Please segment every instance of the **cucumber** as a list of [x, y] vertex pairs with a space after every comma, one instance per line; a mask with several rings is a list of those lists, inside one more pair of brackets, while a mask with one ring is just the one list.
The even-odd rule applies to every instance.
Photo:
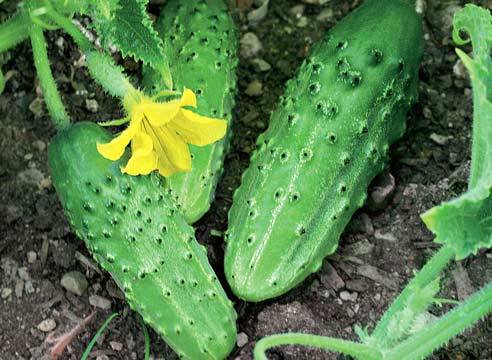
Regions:
[[[168, 58], [175, 89], [181, 91], [185, 87], [194, 91], [197, 95], [198, 105], [197, 112], [204, 116], [226, 119], [229, 123], [227, 136], [217, 143], [204, 147], [190, 146], [193, 159], [192, 171], [188, 173], [181, 173], [171, 176], [166, 183], [178, 205], [189, 223], [195, 222], [207, 212], [213, 199], [218, 180], [222, 174], [224, 157], [228, 147], [231, 135], [232, 113], [236, 91], [237, 45], [237, 35], [234, 23], [223, 0], [189, 1], [171, 0], [163, 9], [156, 28], [163, 38], [165, 54]], [[160, 90], [163, 85], [160, 75], [146, 68], [144, 72], [144, 85], [148, 89]]]
[[97, 262], [110, 273], [124, 293], [131, 308], [140, 313], [145, 321], [156, 330], [181, 357], [192, 359], [224, 359], [235, 345], [236, 334], [235, 322], [236, 314], [207, 260], [206, 249], [195, 240], [193, 231], [167, 195], [160, 177], [156, 175], [134, 177], [122, 174], [120, 168], [125, 163], [126, 159], [115, 162], [105, 159], [97, 152], [96, 143], [105, 143], [111, 140], [111, 135], [96, 124], [83, 122], [72, 126], [56, 135], [49, 147], [49, 163], [53, 182], [72, 227], [79, 238], [83, 239]]
[[268, 130], [259, 137], [256, 150], [235, 194], [229, 214], [229, 226], [226, 236], [225, 273], [233, 292], [240, 298], [250, 301], [260, 301], [283, 294], [320, 268], [323, 258], [336, 250], [340, 235], [356, 210], [364, 205], [369, 182], [384, 168], [387, 161], [390, 145], [404, 134], [406, 113], [417, 96], [418, 69], [423, 50], [422, 26], [420, 17], [407, 0], [368, 0], [336, 25], [313, 50], [309, 58], [303, 63], [294, 79], [290, 80], [278, 107], [271, 117]]

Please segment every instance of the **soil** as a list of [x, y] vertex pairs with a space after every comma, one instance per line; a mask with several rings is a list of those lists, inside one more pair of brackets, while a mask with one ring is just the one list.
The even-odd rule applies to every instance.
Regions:
[[[369, 192], [373, 201], [358, 212], [342, 237], [338, 252], [326, 260], [323, 269], [283, 297], [258, 304], [245, 303], [233, 297], [238, 314], [238, 345], [229, 359], [250, 359], [255, 341], [268, 334], [291, 331], [299, 331], [355, 339], [354, 325], [372, 327], [415, 270], [421, 267], [437, 247], [419, 217], [423, 211], [462, 192], [465, 188], [469, 170], [472, 100], [469, 80], [455, 53], [450, 35], [452, 15], [465, 1], [430, 1], [424, 6], [425, 54], [420, 72], [419, 101], [408, 115], [408, 132], [392, 149], [392, 160], [387, 172], [375, 180]], [[92, 261], [84, 245], [70, 230], [49, 177], [46, 147], [55, 131], [45, 110], [33, 65], [30, 44], [26, 42], [0, 57], [9, 79], [0, 102], [0, 360], [47, 358], [49, 330], [57, 336], [70, 330], [94, 310], [95, 318], [69, 346], [62, 359], [79, 359], [89, 341], [110, 313], [120, 313], [97, 343], [90, 357], [100, 359], [142, 359], [144, 352], [144, 335], [138, 318], [128, 307], [108, 274], [100, 271]], [[267, 15], [254, 26], [248, 23], [247, 14], [235, 11], [241, 35], [253, 31], [263, 45], [256, 57], [271, 64], [271, 69], [260, 72], [251, 60], [241, 57], [235, 123], [235, 135], [212, 209], [196, 226], [198, 240], [207, 246], [211, 262], [218, 273], [222, 273], [223, 239], [219, 234], [227, 229], [227, 216], [233, 190], [239, 186], [241, 172], [246, 168], [257, 137], [267, 126], [270, 112], [274, 109], [286, 83], [317, 40], [342, 17], [360, 4], [360, 0], [285, 0], [271, 2]], [[54, 74], [73, 119], [96, 121], [111, 119], [119, 115], [118, 104], [90, 79], [80, 60], [81, 55], [67, 35], [55, 31], [48, 34]], [[492, 252], [482, 251], [476, 256], [450, 266], [443, 277], [443, 297], [460, 300], [492, 279]], [[431, 359], [492, 359], [492, 320], [489, 316], [434, 355]], [[270, 352], [271, 359], [336, 359], [337, 355], [298, 347], [283, 347]], [[60, 283], [62, 276], [72, 271], [82, 272], [90, 285], [80, 297], [65, 290]], [[176, 359], [175, 355], [155, 333], [151, 332], [152, 354], [155, 359]], [[15, 9], [15, 1], [8, 0], [0, 4], [0, 21]], [[117, 59], [132, 73], [138, 75], [138, 65], [132, 61]], [[256, 80], [262, 83], [262, 89], [252, 94], [247, 85]], [[492, 8], [492, 0], [478, 0], [471, 3]], [[160, 5], [152, 4], [150, 11], [158, 15]], [[99, 308], [94, 308], [88, 300], [99, 299]], [[437, 315], [451, 307], [431, 309]]]

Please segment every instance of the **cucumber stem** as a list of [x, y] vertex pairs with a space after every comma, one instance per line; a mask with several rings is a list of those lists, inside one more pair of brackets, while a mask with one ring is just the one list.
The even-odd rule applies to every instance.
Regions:
[[345, 340], [309, 334], [295, 333], [288, 333], [286, 334], [282, 334], [269, 336], [262, 339], [256, 344], [254, 351], [255, 360], [266, 360], [268, 359], [265, 353], [269, 348], [282, 345], [299, 345], [310, 346], [340, 353], [347, 355], [353, 356], [359, 359], [370, 360], [378, 360], [382, 359], [382, 355], [380, 351], [367, 345]]
[[32, 27], [30, 36], [33, 52], [34, 61], [37, 72], [47, 108], [53, 122], [59, 130], [67, 127], [70, 123], [70, 119], [67, 113], [51, 71], [50, 65], [47, 53], [47, 47], [45, 38], [41, 27], [34, 24]]
[[452, 259], [455, 255], [455, 251], [450, 248], [444, 246], [432, 257], [407, 285], [384, 314], [383, 316], [377, 324], [373, 333], [371, 334], [370, 339], [380, 346], [384, 346], [388, 340], [388, 335], [387, 333], [388, 325], [400, 311], [404, 309], [410, 296], [414, 293], [416, 288], [423, 288], [438, 277], [440, 273]]
[[0, 52], [3, 52], [13, 47], [24, 40], [28, 38], [30, 34], [29, 31], [31, 23], [29, 17], [25, 12], [19, 11], [12, 17], [1, 24], [0, 25]]
[[469, 298], [462, 304], [447, 313], [421, 331], [401, 343], [385, 354], [385, 359], [390, 360], [412, 360], [423, 359], [452, 338], [458, 335], [474, 323], [482, 318], [492, 310], [492, 281], [480, 291], [476, 293]]

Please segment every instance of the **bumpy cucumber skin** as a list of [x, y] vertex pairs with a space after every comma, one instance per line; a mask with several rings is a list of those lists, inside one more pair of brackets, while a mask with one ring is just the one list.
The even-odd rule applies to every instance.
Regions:
[[49, 161], [53, 182], [70, 222], [78, 237], [83, 239], [97, 262], [110, 273], [123, 291], [130, 306], [141, 314], [145, 321], [156, 330], [181, 357], [192, 359], [224, 359], [234, 346], [236, 337], [235, 312], [208, 262], [205, 248], [196, 242], [193, 231], [166, 194], [160, 177], [156, 175], [133, 177], [122, 174], [120, 168], [124, 162], [111, 162], [99, 155], [96, 149], [96, 142], [105, 143], [111, 139], [110, 134], [94, 123], [79, 123], [55, 136], [49, 147]]
[[[226, 137], [217, 143], [203, 147], [191, 146], [191, 152], [193, 156], [192, 172], [173, 175], [168, 179], [167, 185], [189, 223], [195, 222], [207, 212], [213, 199], [218, 180], [222, 174], [224, 157], [230, 141], [233, 109], [236, 91], [237, 47], [237, 34], [234, 23], [223, 0], [211, 0], [189, 1], [171, 0], [163, 9], [156, 28], [163, 37], [165, 53], [169, 61], [175, 89], [182, 90], [184, 86], [197, 93], [198, 105], [197, 113], [210, 117], [226, 119], [229, 124]], [[162, 86], [162, 81], [157, 73], [145, 69], [144, 82], [147, 88]]]
[[401, 0], [369, 0], [359, 8], [342, 20], [313, 51], [309, 59], [303, 63], [296, 77], [288, 83], [285, 94], [276, 111], [272, 114], [268, 130], [260, 136], [249, 167], [243, 176], [241, 185], [235, 193], [229, 216], [229, 227], [226, 237], [225, 273], [233, 292], [243, 300], [258, 301], [282, 295], [319, 269], [324, 257], [335, 251], [341, 234], [354, 212], [364, 204], [369, 183], [384, 167], [388, 159], [389, 145], [404, 134], [406, 113], [417, 96], [417, 75], [423, 48], [421, 19], [410, 5]]

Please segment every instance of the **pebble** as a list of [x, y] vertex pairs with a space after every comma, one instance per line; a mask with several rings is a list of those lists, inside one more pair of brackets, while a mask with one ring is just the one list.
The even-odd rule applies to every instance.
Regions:
[[37, 253], [33, 251], [30, 251], [27, 253], [27, 257], [28, 263], [32, 264], [33, 263], [37, 260]]
[[26, 267], [22, 267], [18, 269], [18, 274], [21, 279], [25, 281], [29, 280], [30, 278], [29, 274]]
[[101, 354], [103, 355], [98, 355], [96, 358], [96, 360], [110, 360], [108, 356], [105, 354]]
[[24, 280], [20, 279], [17, 279], [15, 285], [14, 291], [17, 298], [21, 298], [23, 294], [24, 286]]
[[358, 293], [355, 292], [351, 293], [347, 291], [344, 291], [340, 292], [340, 298], [344, 301], [349, 301], [354, 302], [356, 301], [358, 297]]
[[90, 112], [97, 113], [99, 109], [99, 105], [97, 101], [98, 100], [92, 99], [86, 99], [85, 102], [86, 107]]
[[346, 281], [345, 286], [347, 290], [349, 290], [359, 292], [366, 292], [369, 287], [368, 283], [365, 280], [361, 279], [352, 279], [354, 280], [350, 280]]
[[245, 93], [249, 96], [255, 97], [259, 96], [263, 94], [263, 85], [261, 81], [257, 80], [253, 80], [247, 87], [245, 91]]
[[103, 297], [98, 295], [91, 295], [89, 298], [89, 302], [92, 306], [105, 310], [109, 310], [111, 307], [111, 301], [106, 298]]
[[379, 240], [393, 242], [397, 241], [397, 240], [396, 236], [392, 233], [391, 232], [387, 233], [383, 233], [380, 229], [376, 230], [374, 236], [376, 240]]
[[331, 0], [302, 0], [303, 3], [315, 5], [323, 5], [329, 2]]
[[19, 173], [18, 176], [19, 180], [24, 183], [30, 185], [38, 185], [45, 177], [43, 173], [39, 170], [35, 168], [30, 168]]
[[263, 47], [260, 41], [255, 33], [249, 32], [244, 34], [240, 41], [240, 53], [243, 58], [251, 58], [257, 55], [261, 51]]
[[45, 332], [49, 332], [53, 331], [56, 327], [57, 326], [56, 322], [52, 319], [45, 319], [37, 325], [37, 327], [40, 331]]
[[0, 295], [1, 298], [4, 299], [8, 298], [12, 293], [12, 289], [10, 288], [3, 288]]
[[383, 209], [387, 206], [388, 202], [394, 193], [396, 188], [396, 183], [395, 179], [392, 174], [387, 172], [379, 176], [369, 195], [367, 204], [371, 210], [379, 210]]
[[432, 133], [429, 138], [437, 144], [443, 146], [447, 145], [452, 136], [446, 136], [434, 133]]
[[123, 348], [123, 344], [119, 342], [115, 341], [110, 341], [110, 345], [112, 349], [112, 350], [117, 351], [121, 351]]
[[29, 106], [29, 110], [36, 116], [34, 117], [41, 117], [43, 113], [43, 100], [40, 98], [35, 98], [31, 103]]
[[242, 347], [246, 345], [248, 343], [249, 339], [246, 333], [242, 332], [237, 335], [237, 346], [241, 348]]
[[454, 64], [453, 68], [453, 72], [458, 78], [465, 79], [467, 78], [467, 72], [466, 68], [461, 60], [460, 59]]
[[302, 28], [306, 27], [308, 25], [309, 21], [307, 17], [303, 16], [299, 19], [299, 20], [297, 24], [297, 27]]
[[79, 296], [80, 296], [84, 293], [88, 286], [88, 283], [85, 277], [81, 272], [77, 271], [72, 271], [64, 274], [61, 280], [61, 284], [66, 290]]
[[326, 262], [325, 262], [321, 273], [320, 280], [323, 285], [328, 288], [331, 288], [337, 291], [338, 290], [342, 289], [345, 285], [344, 281], [343, 280], [339, 275], [336, 270], [330, 263]]
[[326, 8], [328, 9], [324, 9], [316, 18], [317, 21], [323, 22], [331, 20], [333, 17], [333, 10], [330, 8]]
[[294, 16], [294, 17], [299, 18], [304, 14], [305, 9], [305, 5], [301, 4], [300, 4], [292, 7], [289, 12]]
[[46, 143], [40, 140], [35, 140], [32, 144], [33, 148], [40, 152], [43, 152], [46, 148]]
[[271, 70], [271, 65], [267, 62], [264, 60], [260, 58], [253, 58], [250, 63], [254, 68], [256, 72], [266, 72], [270, 70]]

